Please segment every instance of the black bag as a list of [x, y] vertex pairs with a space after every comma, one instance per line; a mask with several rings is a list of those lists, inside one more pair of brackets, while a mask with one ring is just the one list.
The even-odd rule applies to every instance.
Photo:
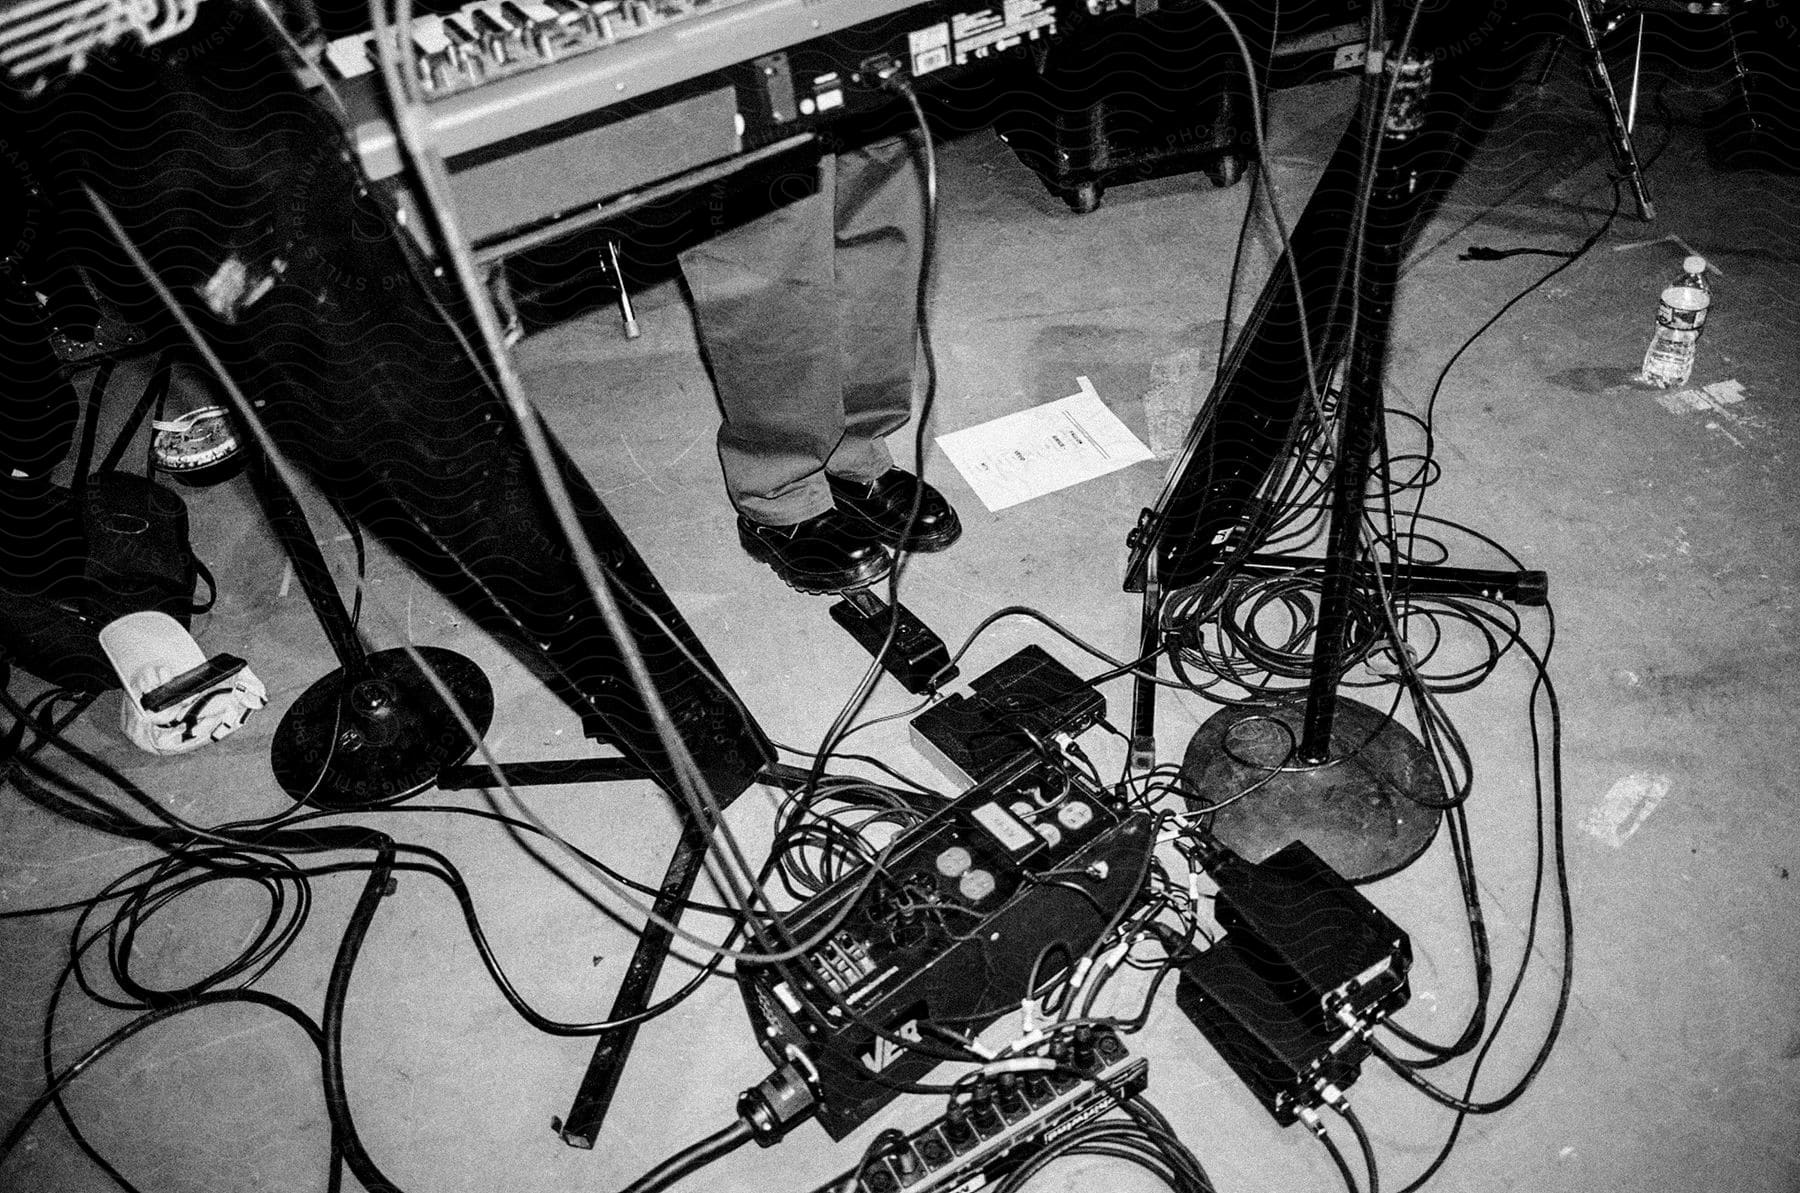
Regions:
[[[0, 643], [30, 672], [58, 686], [98, 692], [121, 685], [98, 641], [99, 630], [120, 615], [147, 610], [166, 612], [186, 627], [194, 614], [209, 610], [216, 595], [211, 575], [191, 551], [186, 505], [177, 493], [145, 477], [110, 470], [90, 477], [74, 492], [52, 486], [15, 484], [7, 490], [4, 575], [0, 597]], [[204, 603], [193, 603], [196, 580], [204, 578], [209, 593]]]
[[[213, 603], [212, 579], [190, 549], [187, 509], [179, 494], [149, 479], [124, 472], [109, 472], [91, 477], [76, 499], [85, 547], [85, 598], [95, 615], [107, 621], [131, 612], [153, 610], [167, 613], [186, 626], [194, 614], [206, 612]], [[196, 581], [204, 575], [210, 594], [203, 605], [192, 604]]]

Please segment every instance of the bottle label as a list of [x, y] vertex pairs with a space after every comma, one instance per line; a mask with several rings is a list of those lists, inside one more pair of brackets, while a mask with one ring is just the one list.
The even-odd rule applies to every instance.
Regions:
[[1660, 326], [1668, 329], [1697, 330], [1704, 324], [1709, 304], [1709, 297], [1706, 292], [1695, 288], [1675, 286], [1667, 288], [1662, 294], [1658, 309], [1657, 320]]

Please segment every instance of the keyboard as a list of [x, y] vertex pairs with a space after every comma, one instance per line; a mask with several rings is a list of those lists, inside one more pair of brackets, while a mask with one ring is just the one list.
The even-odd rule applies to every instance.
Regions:
[[[479, 243], [556, 221], [579, 209], [815, 132], [827, 122], [893, 102], [881, 84], [894, 74], [933, 80], [1055, 34], [1066, 12], [1098, 12], [1128, 5], [1128, 0], [650, 0], [480, 0], [450, 14], [417, 17], [401, 59], [424, 100], [430, 138], [448, 166], [468, 238]], [[379, 181], [402, 173], [402, 156], [390, 121], [372, 33], [330, 42], [321, 69], [349, 112], [350, 135], [366, 175]]]

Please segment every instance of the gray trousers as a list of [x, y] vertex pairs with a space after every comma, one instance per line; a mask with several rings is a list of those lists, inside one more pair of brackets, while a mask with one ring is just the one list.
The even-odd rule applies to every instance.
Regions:
[[736, 509], [755, 522], [783, 526], [815, 517], [833, 505], [825, 474], [870, 481], [893, 466], [885, 438], [909, 419], [917, 348], [916, 296], [923, 246], [922, 166], [908, 137], [894, 137], [820, 160], [818, 191], [683, 252], [680, 263], [693, 298], [698, 329], [724, 418], [716, 441], [728, 493]]

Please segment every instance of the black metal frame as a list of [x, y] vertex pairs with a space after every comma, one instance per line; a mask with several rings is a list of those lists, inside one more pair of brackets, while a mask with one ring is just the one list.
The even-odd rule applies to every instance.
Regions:
[[[1310, 406], [1343, 355], [1353, 335], [1349, 280], [1360, 277], [1363, 288], [1351, 396], [1334, 484], [1332, 544], [1327, 559], [1304, 757], [1321, 757], [1330, 739], [1330, 691], [1342, 669], [1342, 629], [1351, 588], [1375, 579], [1355, 550], [1371, 448], [1380, 429], [1379, 377], [1398, 261], [1462, 170], [1504, 93], [1519, 76], [1522, 57], [1499, 42], [1473, 58], [1435, 62], [1417, 133], [1383, 149], [1379, 178], [1364, 173], [1373, 88], [1365, 91], [1190, 433], [1155, 505], [1144, 510], [1130, 535], [1125, 590], [1143, 593], [1141, 641], [1145, 659], [1134, 685], [1131, 755], [1136, 767], [1154, 763], [1155, 658], [1165, 640], [1160, 621], [1165, 594], [1240, 569], [1317, 566], [1320, 561], [1252, 554], [1260, 493], [1286, 457]], [[1543, 603], [1546, 582], [1542, 574], [1410, 566], [1381, 573], [1396, 592], [1489, 592], [1527, 603]], [[1425, 17], [1418, 45], [1429, 55], [1430, 19]]]

